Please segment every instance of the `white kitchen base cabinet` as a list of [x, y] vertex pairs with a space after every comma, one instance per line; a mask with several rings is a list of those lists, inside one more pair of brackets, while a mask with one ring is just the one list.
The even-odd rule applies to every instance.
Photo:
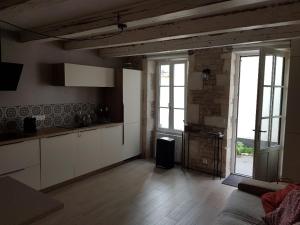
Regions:
[[24, 169], [28, 167], [40, 164], [39, 140], [33, 140], [29, 141], [25, 141], [17, 143], [0, 146], [0, 175], [5, 173], [9, 173], [20, 169]]
[[119, 124], [86, 130], [80, 130], [77, 132], [60, 134], [43, 138], [0, 146], [0, 177], [9, 176], [37, 190], [44, 189], [64, 182], [114, 164], [140, 154], [140, 123], [134, 123], [129, 125], [125, 125], [123, 134], [123, 124]]
[[17, 143], [9, 144], [0, 146], [0, 177], [8, 176], [13, 178], [37, 190], [41, 189], [40, 188], [40, 155], [39, 140], [32, 140], [28, 141], [24, 141]]
[[132, 157], [140, 155], [141, 151], [140, 147], [141, 145], [140, 140], [140, 123], [131, 123], [129, 124], [124, 124], [124, 138], [123, 155], [123, 159], [127, 159]]
[[77, 134], [73, 133], [72, 134], [68, 134], [51, 137], [41, 139], [41, 187], [46, 188], [73, 178], [74, 178], [74, 160], [75, 162], [74, 155], [76, 146], [76, 142]]
[[92, 129], [94, 130], [83, 131], [78, 133], [76, 150], [75, 171], [75, 176], [80, 176], [98, 169], [102, 166], [100, 160], [102, 156], [101, 154], [100, 147], [101, 137], [100, 133], [100, 129]]

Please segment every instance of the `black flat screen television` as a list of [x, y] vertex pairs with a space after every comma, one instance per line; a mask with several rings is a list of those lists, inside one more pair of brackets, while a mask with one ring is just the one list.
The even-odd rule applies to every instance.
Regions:
[[23, 67], [23, 64], [1, 62], [0, 65], [0, 91], [13, 91], [17, 90], [18, 85], [22, 71]]

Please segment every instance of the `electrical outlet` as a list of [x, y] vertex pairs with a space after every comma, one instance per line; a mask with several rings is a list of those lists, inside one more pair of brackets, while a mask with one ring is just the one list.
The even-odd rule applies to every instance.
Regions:
[[203, 160], [202, 158], [202, 163], [206, 165], [208, 164], [208, 161], [205, 157]]
[[43, 115], [36, 115], [32, 117], [34, 118], [38, 121], [42, 121], [46, 119], [44, 118], [47, 116]]

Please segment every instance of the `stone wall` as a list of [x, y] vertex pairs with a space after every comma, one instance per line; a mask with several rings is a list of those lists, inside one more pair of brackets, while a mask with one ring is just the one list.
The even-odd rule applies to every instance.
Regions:
[[[221, 132], [225, 134], [222, 146], [223, 159], [222, 166], [222, 175], [225, 176], [226, 172], [226, 167], [230, 166], [228, 160], [226, 149], [227, 145], [228, 119], [230, 83], [231, 59], [231, 50], [224, 48], [216, 48], [212, 49], [208, 49], [195, 51], [189, 54], [189, 77], [187, 95], [187, 117], [188, 129], [197, 130], [201, 131], [196, 133], [191, 133], [190, 138], [190, 155], [189, 160], [190, 168], [206, 172], [211, 173], [213, 168], [213, 146], [212, 139], [208, 134], [208, 132]], [[203, 80], [201, 74], [204, 69], [210, 69], [211, 73], [208, 80]]]

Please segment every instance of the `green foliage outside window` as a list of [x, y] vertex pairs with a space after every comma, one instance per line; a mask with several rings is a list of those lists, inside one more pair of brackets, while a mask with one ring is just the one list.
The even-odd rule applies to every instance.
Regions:
[[241, 142], [237, 142], [236, 147], [237, 155], [247, 154], [249, 155], [253, 155], [254, 151], [255, 150], [251, 147], [246, 146], [245, 144]]

